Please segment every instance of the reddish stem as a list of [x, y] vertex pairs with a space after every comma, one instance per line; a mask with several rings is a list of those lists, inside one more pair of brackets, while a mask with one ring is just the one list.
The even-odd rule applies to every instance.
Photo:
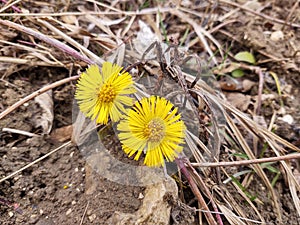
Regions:
[[2, 24], [28, 34], [33, 36], [55, 47], [71, 56], [72, 56], [77, 59], [85, 62], [88, 64], [95, 64], [95, 62], [87, 57], [81, 54], [72, 48], [65, 44], [53, 38], [51, 38], [39, 32], [10, 21], [0, 19], [0, 24]]
[[[15, 12], [22, 13], [21, 9], [19, 9], [19, 8], [15, 6], [11, 6], [11, 7]], [[2, 2], [6, 4], [8, 2], [5, 0], [1, 0]]]
[[200, 204], [204, 209], [205, 210], [204, 214], [207, 220], [210, 225], [215, 225], [217, 224], [212, 215], [210, 212], [210, 210], [204, 200], [197, 186], [186, 167], [185, 168], [184, 161], [183, 163], [184, 158], [177, 158], [175, 159], [176, 163], [188, 181], [192, 190], [192, 191], [197, 198]]

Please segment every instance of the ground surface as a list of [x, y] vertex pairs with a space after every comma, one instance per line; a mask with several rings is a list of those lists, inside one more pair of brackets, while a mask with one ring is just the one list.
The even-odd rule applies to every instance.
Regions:
[[[40, 225], [69, 224], [87, 224], [105, 224], [115, 211], [127, 213], [132, 213], [139, 209], [142, 203], [143, 187], [126, 186], [109, 181], [93, 171], [86, 162], [86, 158], [81, 154], [76, 146], [71, 145], [58, 151], [42, 161], [34, 165], [0, 184], [0, 224], [6, 225], [19, 224], [36, 224]], [[283, 99], [285, 110], [279, 117], [290, 115], [295, 119], [291, 124], [277, 119], [275, 132], [300, 148], [300, 74], [299, 70], [300, 62], [300, 35], [299, 28], [283, 27], [259, 17], [239, 11], [236, 17], [240, 22], [226, 25], [223, 30], [234, 36], [235, 41], [223, 32], [216, 33], [215, 38], [223, 44], [233, 42], [230, 51], [237, 54], [241, 49], [253, 51], [259, 61], [268, 58], [264, 54], [270, 55], [272, 60], [261, 64], [262, 67], [277, 74], [282, 85]], [[30, 137], [23, 135], [0, 131], [0, 178], [6, 176], [49, 152], [71, 138], [69, 127], [72, 123], [73, 96], [75, 91], [75, 85], [68, 83], [53, 90], [54, 110], [54, 120], [52, 132], [60, 128], [64, 129], [64, 140], [62, 141], [51, 136]], [[69, 76], [69, 70], [47, 67], [34, 67], [11, 74], [0, 81], [0, 112], [20, 99], [47, 84]], [[35, 116], [42, 111], [34, 101], [30, 101], [13, 112], [0, 121], [0, 128], [13, 128], [35, 133], [41, 133], [41, 127], [35, 127]], [[275, 185], [276, 193], [280, 198], [280, 203], [283, 213], [283, 224], [300, 224], [300, 219], [292, 202], [287, 183], [284, 182], [282, 174]], [[266, 221], [276, 224], [277, 217], [265, 191], [258, 182], [252, 182], [248, 189], [251, 193], [255, 193], [264, 204], [256, 204]], [[285, 20], [295, 1], [287, 0], [283, 1], [260, 1], [263, 13], [279, 19]], [[264, 89], [265, 93], [272, 94], [276, 97], [264, 100], [261, 113], [268, 125], [274, 111], [279, 109], [279, 104], [276, 86], [273, 79], [265, 80]], [[244, 94], [253, 97], [257, 96], [258, 79], [256, 74], [249, 72], [244, 77], [256, 83], [252, 89]], [[283, 40], [278, 41], [270, 40], [270, 35], [277, 30], [283, 30], [284, 36]], [[294, 22], [300, 24], [299, 4], [295, 14]], [[241, 93], [237, 90], [233, 92], [223, 90], [225, 95]], [[294, 167], [299, 170], [299, 160], [293, 160]], [[176, 25], [172, 24], [170, 29], [176, 33]], [[222, 153], [221, 159], [227, 160], [226, 153]], [[179, 25], [185, 24], [177, 18]], [[191, 194], [187, 188], [187, 196]], [[191, 206], [196, 206], [192, 200]], [[237, 101], [233, 96], [232, 101]]]

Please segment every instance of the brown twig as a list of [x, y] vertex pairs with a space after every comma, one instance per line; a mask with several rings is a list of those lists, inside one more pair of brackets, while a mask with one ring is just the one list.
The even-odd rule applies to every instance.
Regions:
[[95, 11], [75, 12], [70, 12], [50, 13], [14, 13], [2, 13], [1, 12], [0, 17], [15, 16], [42, 17], [51, 16], [56, 17], [63, 16], [67, 16], [71, 15], [76, 16], [80, 16], [89, 14], [92, 15], [118, 15], [129, 16], [148, 15], [157, 14], [158, 10], [162, 13], [167, 13], [174, 9], [171, 7], [154, 7], [152, 8], [146, 8], [139, 11], [120, 11], [122, 10], [114, 11], [108, 11], [110, 12], [103, 11], [99, 11], [95, 12]]
[[185, 159], [181, 158], [177, 158], [176, 160], [175, 158], [176, 163], [180, 169], [181, 171], [185, 176], [189, 183], [192, 190], [194, 194], [197, 198], [200, 204], [204, 209], [206, 211], [204, 214], [207, 220], [210, 225], [216, 225], [216, 221], [214, 219], [201, 194], [195, 182], [191, 176], [185, 165], [183, 161]]
[[296, 28], [300, 28], [300, 24], [291, 23], [287, 23], [286, 21], [275, 18], [261, 13], [255, 11], [251, 9], [244, 6], [238, 4], [234, 2], [226, 0], [220, 0], [219, 2], [221, 3], [230, 5], [241, 9], [251, 13], [253, 14], [261, 17], [272, 22], [276, 22], [277, 23], [291, 26]]
[[75, 76], [69, 77], [58, 81], [44, 87], [34, 92], [22, 99], [17, 102], [2, 112], [0, 114], [0, 119], [4, 118], [7, 115], [28, 101], [41, 94], [49, 90], [59, 86], [63, 84], [71, 81], [76, 80], [81, 76], [77, 75]]
[[[215, 212], [218, 212], [218, 208], [207, 186], [204, 182], [202, 178], [200, 176], [198, 172], [194, 169], [190, 163], [191, 162], [188, 162], [188, 166], [192, 171], [192, 172], [196, 178], [196, 179], [199, 184], [200, 181], [200, 188], [204, 190], [201, 190], [209, 197], [210, 201]], [[221, 217], [220, 214], [216, 214], [216, 217], [219, 225], [223, 225], [223, 222]]]
[[231, 19], [233, 20], [229, 20], [225, 21], [214, 27], [207, 32], [212, 33], [213, 33], [217, 31], [223, 27], [224, 27], [232, 23], [238, 22], [238, 20], [236, 19]]
[[300, 158], [300, 153], [293, 153], [295, 154], [291, 154], [282, 156], [265, 158], [248, 160], [244, 160], [231, 162], [225, 162], [201, 163], [191, 163], [192, 166], [197, 167], [225, 167], [240, 166], [245, 165], [258, 164], [268, 162], [274, 162], [286, 160], [295, 159]]
[[213, 61], [214, 61], [215, 65], [219, 65], [218, 64], [217, 60], [208, 43], [205, 37], [205, 36], [209, 38], [218, 48], [220, 52], [220, 54], [222, 54], [222, 50], [220, 44], [212, 37], [210, 33], [203, 28], [194, 20], [186, 15], [185, 13], [178, 10], [172, 10], [171, 13], [182, 20], [188, 23], [193, 27], [195, 32], [199, 38], [205, 49], [208, 53]]
[[297, 7], [299, 4], [299, 0], [296, 0], [296, 1], [291, 10], [290, 11], [290, 12], [285, 20], [285, 23], [283, 27], [282, 26], [282, 31], [285, 27], [285, 26], [288, 22], [295, 11]]
[[6, 26], [11, 27], [15, 29], [33, 36], [55, 47], [71, 56], [72, 56], [77, 59], [85, 62], [89, 64], [94, 64], [95, 62], [83, 55], [78, 52], [72, 48], [57, 40], [49, 37], [39, 32], [35, 31], [31, 29], [18, 24], [7, 20], [4, 20], [0, 19], [0, 24], [2, 24]]

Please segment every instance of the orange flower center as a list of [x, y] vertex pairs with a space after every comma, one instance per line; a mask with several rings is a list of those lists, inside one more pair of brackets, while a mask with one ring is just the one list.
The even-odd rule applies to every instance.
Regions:
[[116, 96], [116, 93], [112, 85], [110, 84], [104, 84], [100, 90], [99, 94], [98, 95], [99, 101], [101, 102], [108, 103], [113, 102]]
[[158, 142], [162, 140], [165, 135], [165, 127], [164, 123], [161, 119], [157, 118], [152, 120], [145, 126], [144, 132], [144, 136], [149, 140], [147, 141], [154, 142]]

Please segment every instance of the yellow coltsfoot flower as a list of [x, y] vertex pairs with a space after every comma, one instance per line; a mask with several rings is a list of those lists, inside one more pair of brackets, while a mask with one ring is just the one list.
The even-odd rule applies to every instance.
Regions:
[[96, 119], [96, 123], [101, 124], [107, 124], [109, 116], [113, 122], [119, 121], [122, 115], [126, 113], [126, 110], [124, 106], [132, 106], [134, 102], [134, 99], [128, 96], [136, 91], [134, 87], [131, 75], [127, 72], [120, 72], [123, 68], [115, 64], [108, 62], [104, 62], [102, 66], [102, 73], [97, 65], [91, 65], [86, 71], [82, 73], [76, 86], [77, 86], [75, 97], [77, 99], [80, 110], [88, 117], [89, 117], [93, 120]]
[[178, 109], [171, 103], [164, 98], [156, 96], [152, 96], [149, 98], [144, 98], [134, 104], [132, 108], [124, 119], [120, 121], [117, 128], [119, 132], [118, 136], [122, 144], [122, 147], [125, 153], [129, 155], [129, 157], [136, 153], [134, 160], [138, 160], [142, 152], [146, 153], [144, 164], [151, 167], [154, 166], [164, 166], [164, 158], [168, 161], [173, 161], [183, 149], [183, 148], [180, 144], [184, 143], [185, 126], [180, 114], [177, 114]]

